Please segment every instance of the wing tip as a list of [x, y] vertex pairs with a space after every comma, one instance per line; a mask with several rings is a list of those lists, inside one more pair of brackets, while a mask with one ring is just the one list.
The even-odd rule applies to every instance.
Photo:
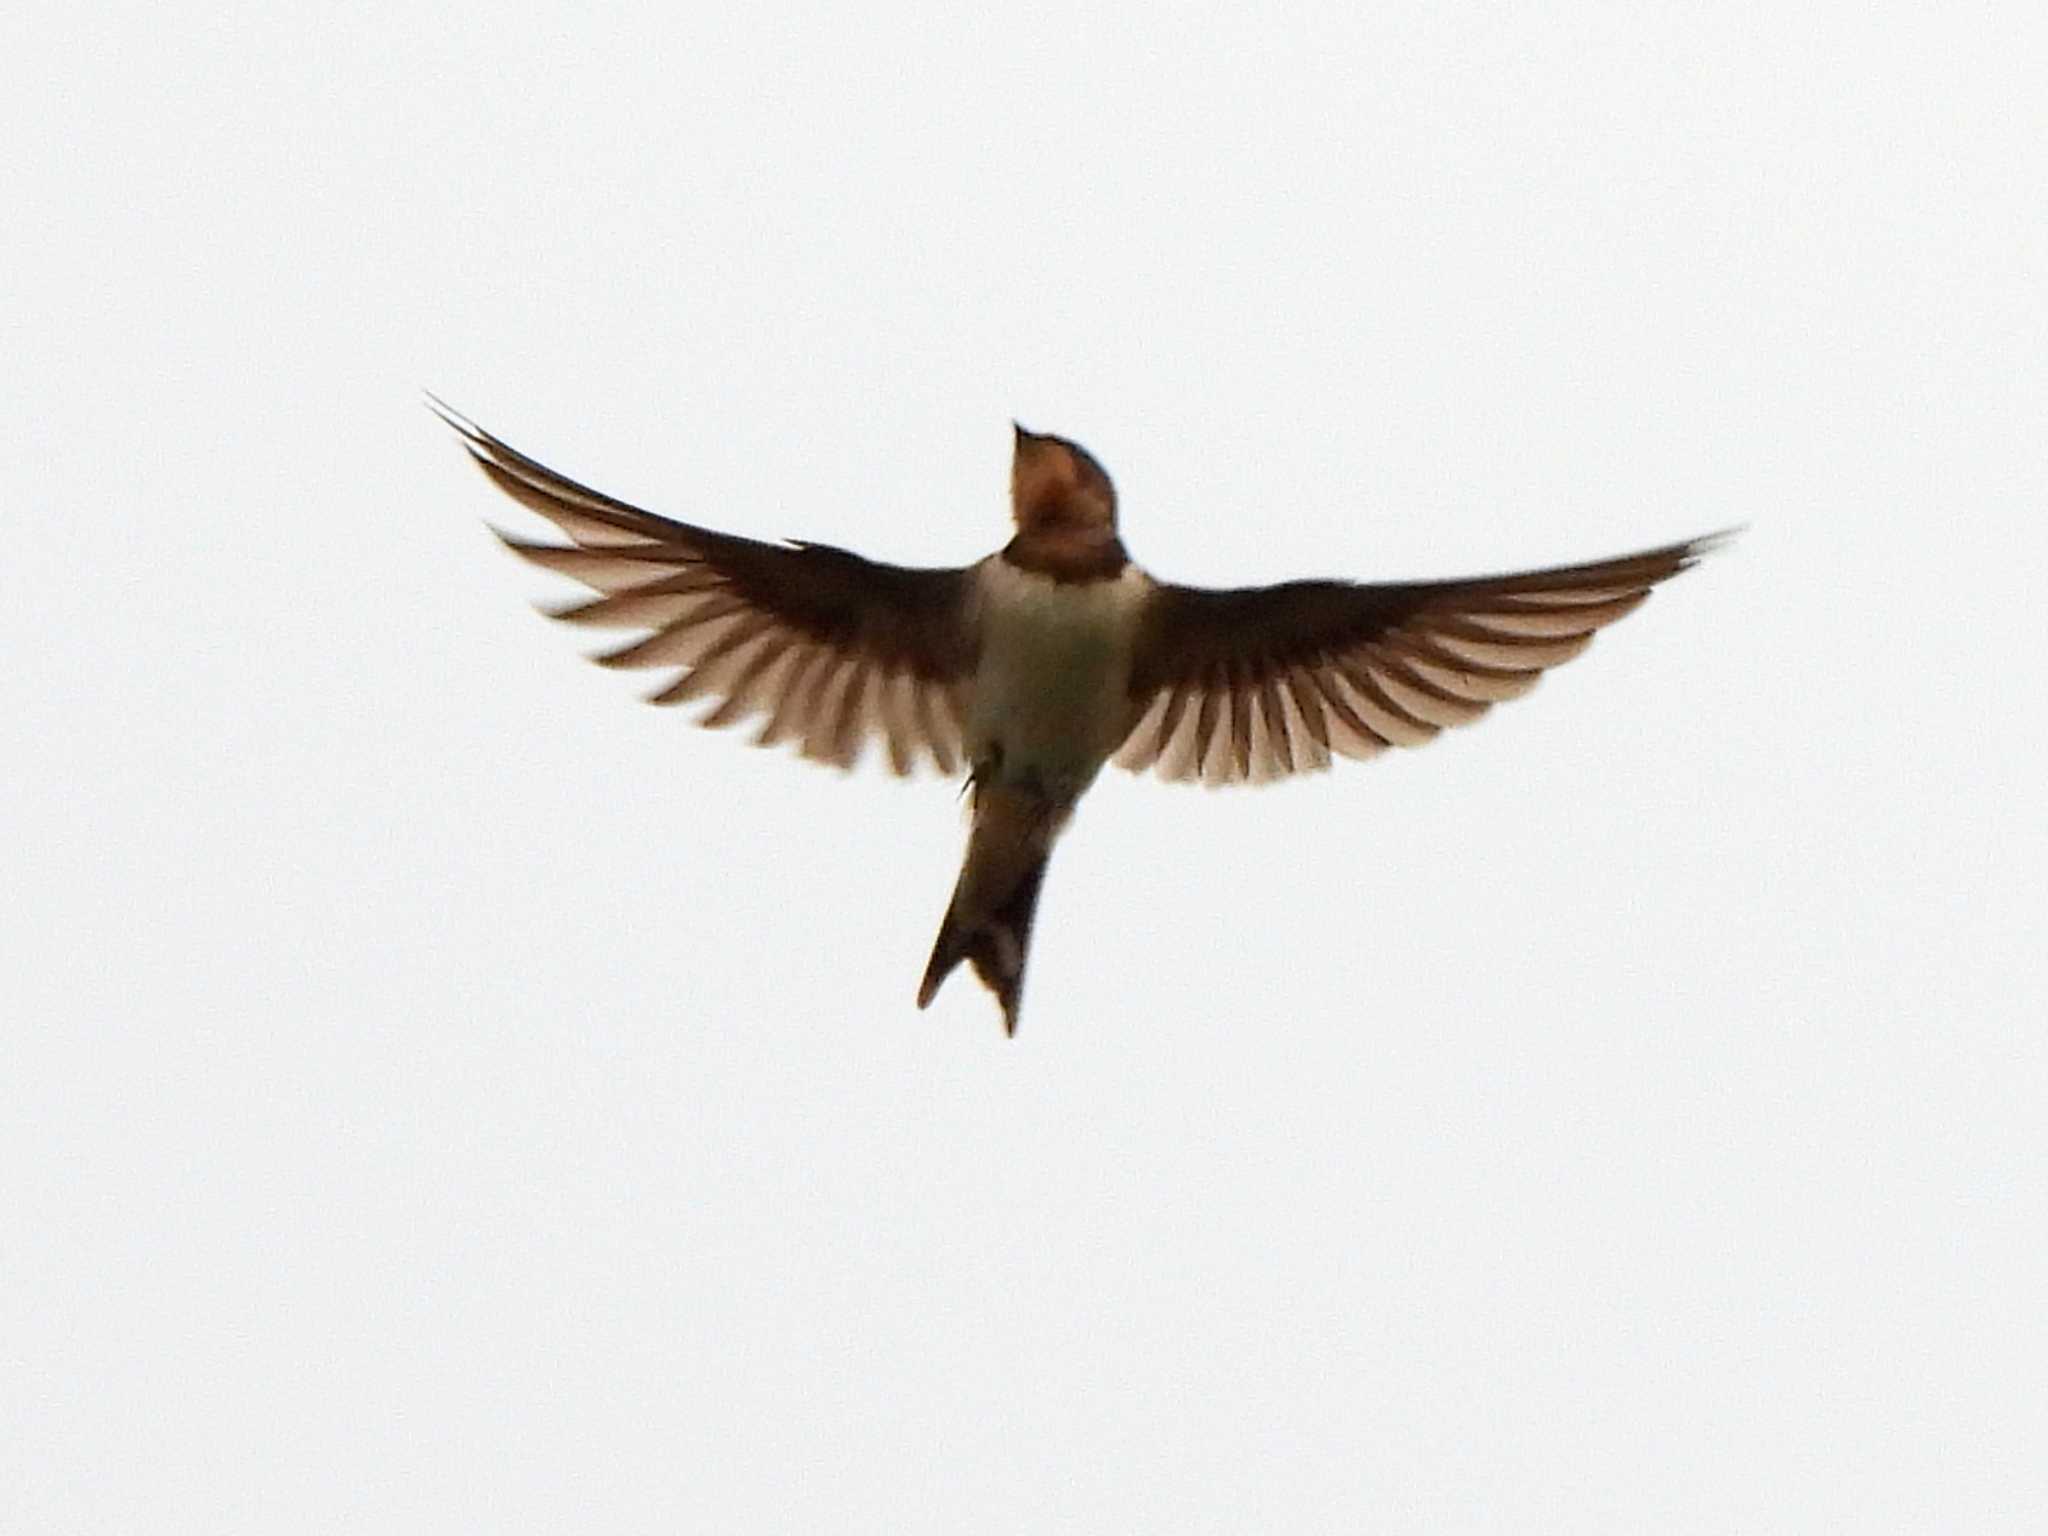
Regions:
[[438, 418], [471, 443], [482, 442], [487, 436], [476, 423], [433, 392], [423, 387], [420, 391], [423, 403]]
[[423, 403], [435, 416], [456, 433], [462, 445], [478, 469], [497, 484], [499, 477], [510, 473], [503, 464], [504, 447], [491, 434], [429, 390], [423, 388], [421, 392]]
[[1720, 528], [1687, 541], [1682, 547], [1682, 559], [1687, 566], [1731, 547], [1751, 526], [1747, 523], [1739, 523]]

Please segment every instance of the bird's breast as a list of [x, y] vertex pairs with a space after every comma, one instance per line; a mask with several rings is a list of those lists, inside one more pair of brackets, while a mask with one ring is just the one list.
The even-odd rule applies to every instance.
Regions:
[[969, 750], [979, 770], [991, 765], [1004, 782], [1033, 781], [1070, 797], [1084, 789], [1128, 729], [1130, 664], [1138, 619], [1151, 583], [1134, 564], [1114, 579], [1082, 583], [1060, 582], [993, 557], [978, 570], [982, 641], [969, 726]]

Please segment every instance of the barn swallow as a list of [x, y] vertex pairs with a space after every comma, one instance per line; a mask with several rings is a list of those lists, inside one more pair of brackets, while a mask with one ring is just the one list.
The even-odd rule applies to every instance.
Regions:
[[640, 631], [641, 637], [594, 658], [607, 667], [669, 669], [674, 675], [650, 702], [716, 701], [698, 723], [716, 728], [761, 715], [756, 744], [792, 743], [804, 757], [848, 769], [874, 743], [898, 776], [925, 766], [969, 776], [971, 823], [965, 859], [916, 997], [923, 1009], [964, 959], [995, 996], [1013, 1036], [1036, 907], [1049, 854], [1104, 763], [1210, 785], [1261, 782], [1425, 742], [1532, 688], [1544, 670], [1580, 654], [1596, 632], [1638, 607], [1653, 589], [1732, 536], [1731, 530], [1596, 562], [1468, 579], [1391, 583], [1310, 580], [1230, 590], [1159, 582], [1129, 559], [1119, 536], [1117, 495], [1101, 464], [1076, 442], [1015, 427], [1010, 487], [1014, 534], [1000, 551], [966, 568], [905, 568], [816, 542], [767, 543], [668, 519], [579, 484], [527, 457], [429, 395], [428, 400], [498, 489], [557, 526], [569, 544], [537, 543], [497, 531], [513, 552], [598, 594], [551, 614], [569, 624]]

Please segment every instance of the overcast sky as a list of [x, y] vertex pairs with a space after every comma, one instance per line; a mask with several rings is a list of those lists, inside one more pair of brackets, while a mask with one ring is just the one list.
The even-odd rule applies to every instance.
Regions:
[[[186, 6], [16, 7], [1, 122], [0, 732], [0, 1525], [25, 1531], [2040, 1529], [2048, 1514], [2041, 1334], [2048, 825], [2039, 589], [2048, 480], [2040, 20], [2034, 7], [1322, 5], [1280, 23], [1232, 10], [682, 9]], [[1740, 522], [1750, 531], [1520, 701], [1424, 749], [1261, 790], [1205, 791], [1106, 774], [1051, 866], [1019, 1038], [963, 974], [924, 1015], [911, 1002], [963, 843], [955, 786], [825, 770], [647, 707], [530, 608], [570, 594], [497, 550], [482, 520], [518, 521], [419, 402], [422, 386], [561, 470], [662, 512], [931, 565], [974, 560], [1005, 538], [1010, 419], [1084, 441], [1116, 476], [1133, 555], [1181, 581], [1448, 576], [1611, 554]]]

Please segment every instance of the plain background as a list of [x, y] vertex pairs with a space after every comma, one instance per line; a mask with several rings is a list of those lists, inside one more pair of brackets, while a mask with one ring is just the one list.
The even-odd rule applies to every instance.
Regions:
[[[2048, 482], [2040, 19], [2033, 6], [1329, 6], [1264, 16], [1226, 9], [481, 8], [12, 7], [0, 179], [1, 519], [0, 1525], [26, 1531], [2039, 1529], [2048, 1517], [2044, 1399], [2041, 557]], [[497, 552], [480, 521], [517, 521], [418, 402], [422, 385], [566, 472], [679, 516], [934, 565], [974, 559], [1003, 539], [1010, 418], [1087, 442], [1117, 476], [1137, 557], [1178, 580], [1442, 576], [1602, 555], [1742, 521], [1751, 531], [1520, 702], [1419, 752], [1236, 794], [1105, 777], [1051, 871], [1020, 1038], [964, 976], [923, 1016], [910, 1003], [961, 845], [953, 787], [825, 771], [647, 708], [526, 606], [569, 594]]]

